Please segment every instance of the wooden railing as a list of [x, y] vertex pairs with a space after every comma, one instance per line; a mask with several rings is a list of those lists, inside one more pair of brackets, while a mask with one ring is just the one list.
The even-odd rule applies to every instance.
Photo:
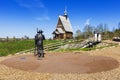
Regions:
[[[76, 43], [80, 43], [86, 40], [61, 40], [57, 42], [44, 45], [44, 51], [53, 51], [59, 49], [63, 46], [67, 44]], [[35, 48], [33, 48], [28, 50], [27, 50], [16, 53], [17, 54], [30, 53], [34, 53]]]
[[69, 43], [70, 42], [66, 40], [65, 42], [65, 40], [61, 40], [61, 41], [53, 43], [48, 44], [44, 46], [44, 50], [47, 51], [52, 51], [58, 49], [62, 46]]
[[[57, 42], [44, 45], [44, 51], [52, 51], [58, 49], [62, 46], [66, 44], [71, 43], [71, 41], [69, 40], [61, 40]], [[28, 50], [17, 52], [19, 53], [15, 53], [17, 54], [30, 53], [34, 53], [35, 48], [33, 48]]]

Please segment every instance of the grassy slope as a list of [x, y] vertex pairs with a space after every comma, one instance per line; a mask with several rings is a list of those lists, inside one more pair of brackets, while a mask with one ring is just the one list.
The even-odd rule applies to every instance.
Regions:
[[10, 54], [14, 54], [20, 51], [21, 51], [32, 48], [34, 47], [34, 43], [33, 40], [23, 40], [23, 41], [9, 42], [0, 42], [0, 56], [5, 56]]
[[118, 44], [111, 43], [107, 43], [110, 45], [98, 47], [94, 46], [93, 48], [72, 48], [62, 49], [56, 50], [59, 52], [68, 52], [81, 51], [88, 51], [92, 50], [101, 49], [114, 46], [118, 46]]
[[[34, 40], [21, 40], [23, 41], [9, 42], [0, 42], [0, 56], [6, 56], [10, 54], [12, 54], [12, 55], [18, 52], [30, 49], [34, 48]], [[60, 52], [58, 51], [62, 52], [66, 51], [64, 52], [68, 51], [66, 52], [73, 51], [81, 51], [82, 50], [87, 51], [91, 50], [90, 48], [83, 48], [85, 49], [81, 48], [73, 48], [69, 49], [60, 49], [56, 51]], [[44, 45], [52, 43], [59, 42], [59, 40], [45, 40], [44, 43]], [[111, 45], [97, 48], [96, 47], [92, 48], [93, 51], [95, 49], [98, 49], [106, 47], [115, 46], [115, 44], [109, 44]]]
[[[26, 50], [33, 48], [34, 48], [34, 40], [21, 40], [23, 41], [9, 42], [0, 42], [0, 56], [6, 56], [10, 54], [12, 54], [12, 55], [18, 52]], [[58, 41], [59, 40], [45, 40], [44, 43], [44, 45], [51, 43], [54, 43]]]

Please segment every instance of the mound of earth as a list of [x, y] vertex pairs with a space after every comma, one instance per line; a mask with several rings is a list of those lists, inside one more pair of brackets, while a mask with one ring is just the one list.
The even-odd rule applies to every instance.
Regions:
[[6, 66], [14, 68], [23, 70], [32, 72], [49, 73], [92, 73], [104, 71], [110, 70], [118, 67], [119, 65], [118, 61], [114, 59], [109, 57], [97, 56], [92, 56], [85, 54], [65, 53], [67, 54], [47, 54], [46, 53], [45, 58], [41, 59], [43, 60], [39, 60], [37, 56], [36, 57], [31, 54], [29, 55], [24, 55], [10, 58], [5, 60], [0, 63], [1, 64], [6, 65]]

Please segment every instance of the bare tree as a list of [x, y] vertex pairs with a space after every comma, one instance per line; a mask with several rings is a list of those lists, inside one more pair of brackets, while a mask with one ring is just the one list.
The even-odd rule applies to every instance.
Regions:
[[81, 38], [81, 31], [78, 29], [76, 32], [75, 38], [77, 39], [77, 40]]
[[105, 33], [109, 31], [108, 25], [106, 24], [104, 24], [104, 31]]
[[115, 37], [120, 37], [120, 30], [118, 29], [117, 28], [114, 32]]
[[102, 32], [104, 39], [108, 39], [109, 37], [108, 33], [109, 31], [108, 26], [109, 25], [105, 24], [104, 25], [103, 34]]
[[118, 24], [118, 28], [120, 31], [120, 21]]
[[104, 31], [104, 25], [103, 24], [99, 24], [97, 27], [97, 31], [100, 33], [103, 33]]
[[89, 25], [86, 25], [84, 29], [84, 33], [83, 31], [85, 38], [90, 38], [88, 37], [92, 36], [93, 32], [93, 27]]

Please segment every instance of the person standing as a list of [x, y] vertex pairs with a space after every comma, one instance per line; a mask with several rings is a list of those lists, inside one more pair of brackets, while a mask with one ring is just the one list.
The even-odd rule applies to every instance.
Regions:
[[[44, 52], [43, 51], [44, 49], [43, 44], [43, 40], [45, 40], [45, 37], [42, 33], [44, 32], [41, 30], [39, 30], [35, 36], [35, 46], [37, 49], [36, 48], [38, 57], [44, 57]], [[36, 55], [35, 54], [35, 56], [36, 56]]]

